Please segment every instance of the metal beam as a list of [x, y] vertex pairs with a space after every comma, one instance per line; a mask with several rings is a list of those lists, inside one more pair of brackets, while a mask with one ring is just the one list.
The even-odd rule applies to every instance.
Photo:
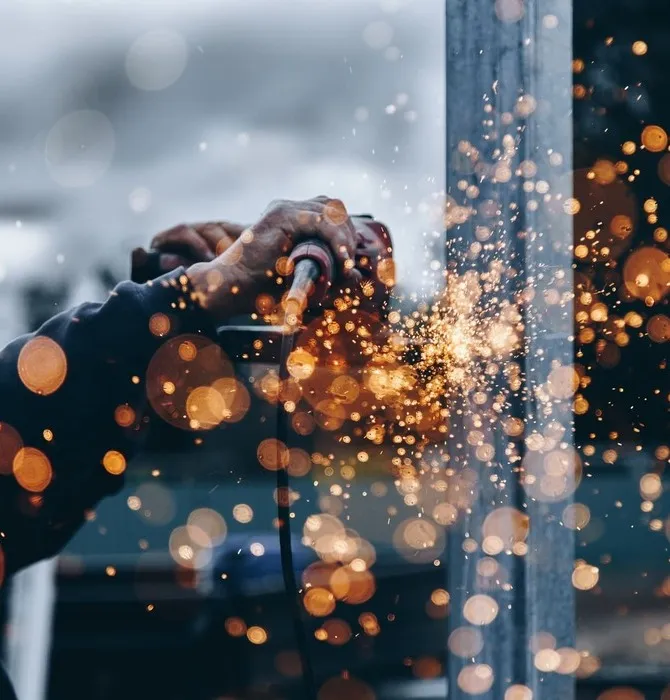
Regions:
[[[470, 658], [448, 653], [449, 698], [472, 698], [473, 684], [485, 689], [476, 696], [492, 700], [549, 700], [574, 698], [574, 675], [541, 669], [554, 666], [557, 656], [535, 656], [541, 645], [575, 648], [574, 594], [571, 579], [574, 561], [574, 533], [562, 525], [561, 516], [574, 491], [571, 398], [547, 395], [547, 378], [554, 367], [572, 365], [572, 226], [570, 214], [572, 151], [572, 5], [568, 0], [447, 0], [447, 193], [451, 206], [460, 208], [458, 217], [447, 222], [447, 267], [458, 271], [473, 270], [485, 274], [496, 260], [510, 276], [499, 283], [490, 310], [505, 302], [519, 306], [524, 321], [522, 351], [516, 359], [521, 369], [522, 386], [499, 407], [498, 418], [489, 433], [496, 455], [485, 467], [468, 444], [467, 397], [461, 414], [454, 414], [448, 448], [452, 470], [474, 469], [478, 476], [469, 508], [450, 532], [447, 565], [447, 585], [451, 598], [449, 633], [470, 624], [464, 614], [464, 603], [477, 593], [492, 596], [500, 609], [494, 621], [479, 628], [485, 640], [481, 652]], [[492, 580], [481, 574], [483, 522], [488, 514], [505, 505], [528, 516], [530, 524], [525, 551], [495, 554], [500, 574]], [[553, 449], [568, 462], [563, 494], [554, 499], [528, 485], [530, 459], [538, 456], [540, 466]], [[517, 455], [509, 455], [510, 436], [504, 430], [505, 418], [515, 416], [524, 420], [524, 434], [515, 440]], [[556, 434], [555, 444], [548, 441], [530, 457], [525, 440], [534, 435], [542, 439]], [[491, 229], [491, 236], [482, 247], [482, 225]], [[526, 687], [509, 691], [512, 684]]]

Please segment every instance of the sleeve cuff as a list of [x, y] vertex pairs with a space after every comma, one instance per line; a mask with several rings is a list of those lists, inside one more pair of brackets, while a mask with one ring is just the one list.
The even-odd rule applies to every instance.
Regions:
[[[150, 325], [151, 332], [157, 335], [174, 335], [180, 333], [199, 333], [214, 338], [216, 334], [216, 325], [210, 314], [202, 307], [198, 301], [184, 267], [180, 267], [160, 277], [141, 285], [136, 285], [136, 293]], [[166, 333], [161, 333], [160, 319], [156, 319], [155, 325], [151, 325], [151, 319], [161, 313], [167, 315], [171, 323]]]

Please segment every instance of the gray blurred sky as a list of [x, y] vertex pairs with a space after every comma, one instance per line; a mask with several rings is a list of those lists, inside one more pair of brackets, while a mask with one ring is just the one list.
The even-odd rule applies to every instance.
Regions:
[[435, 213], [444, 184], [444, 24], [441, 0], [72, 0], [3, 0], [0, 10], [0, 237], [0, 276], [4, 302], [3, 333], [8, 334], [8, 286], [35, 276], [69, 277], [78, 283], [77, 297], [99, 293], [86, 282], [88, 269], [105, 260], [119, 276], [127, 273], [129, 250], [163, 228], [183, 221], [222, 218], [250, 221], [274, 198], [305, 198], [322, 193], [342, 197], [352, 211], [371, 212], [392, 226], [402, 279], [416, 286], [426, 262], [423, 253], [424, 233], [439, 225]]

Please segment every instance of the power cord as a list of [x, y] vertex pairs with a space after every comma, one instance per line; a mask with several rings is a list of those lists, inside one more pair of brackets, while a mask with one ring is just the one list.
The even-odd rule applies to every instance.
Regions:
[[[291, 605], [296, 645], [302, 666], [303, 676], [304, 700], [317, 700], [315, 673], [310, 658], [305, 627], [302, 621], [302, 602], [294, 568], [290, 522], [291, 506], [288, 464], [283, 465], [283, 458], [280, 453], [282, 445], [287, 446], [288, 424], [286, 414], [281, 405], [278, 405], [276, 435], [277, 441], [277, 468], [276, 473], [277, 495], [277, 511], [279, 527], [280, 558], [285, 589]], [[279, 358], [279, 384], [289, 377], [287, 366], [288, 358], [294, 347], [295, 333], [283, 332]]]

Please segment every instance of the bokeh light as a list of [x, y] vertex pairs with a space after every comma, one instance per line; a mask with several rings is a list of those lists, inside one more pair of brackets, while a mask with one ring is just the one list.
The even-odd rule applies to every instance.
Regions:
[[57, 342], [46, 336], [36, 336], [27, 342], [20, 351], [18, 361], [18, 371], [20, 379], [29, 390], [39, 395], [50, 395], [57, 391], [62, 385], [65, 380], [67, 372], [67, 360], [64, 352]]
[[9, 423], [0, 422], [0, 475], [6, 476], [12, 474], [13, 470], [14, 459], [19, 451], [24, 445], [18, 432]]
[[45, 490], [51, 482], [53, 477], [53, 470], [50, 462], [47, 456], [41, 451], [35, 448], [29, 447], [22, 447], [16, 454], [13, 460], [12, 467], [14, 476], [21, 487], [28, 491], [35, 493], [39, 493]]

